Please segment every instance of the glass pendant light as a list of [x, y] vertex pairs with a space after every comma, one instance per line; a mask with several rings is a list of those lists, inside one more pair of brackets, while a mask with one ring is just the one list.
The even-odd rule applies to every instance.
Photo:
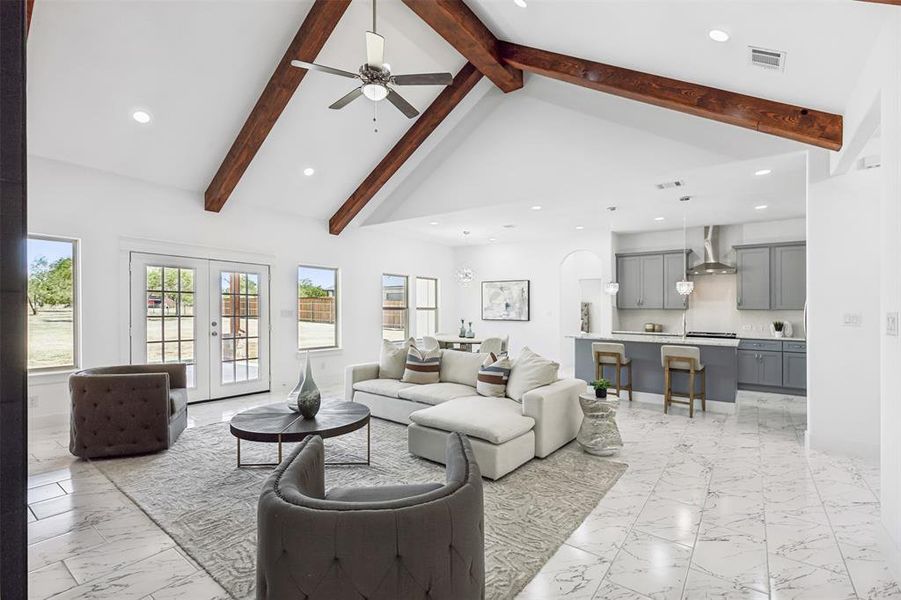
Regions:
[[456, 270], [455, 277], [459, 285], [466, 287], [472, 282], [474, 278], [474, 274], [472, 269], [464, 266]]
[[[605, 285], [605, 291], [608, 295], [612, 297], [617, 295], [620, 287], [618, 282], [613, 279]], [[608, 222], [608, 229], [611, 247], [612, 249], [612, 217]], [[608, 212], [615, 212], [617, 206], [610, 206], [607, 208]]]
[[692, 294], [694, 287], [694, 282], [687, 280], [687, 232], [686, 217], [683, 215], [683, 277], [681, 281], [676, 282], [676, 290], [681, 296], [686, 297]]

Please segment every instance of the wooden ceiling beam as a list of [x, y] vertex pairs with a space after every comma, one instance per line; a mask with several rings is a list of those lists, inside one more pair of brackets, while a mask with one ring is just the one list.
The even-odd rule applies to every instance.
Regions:
[[500, 55], [510, 66], [591, 89], [757, 131], [832, 150], [839, 150], [842, 146], [843, 121], [842, 116], [650, 74], [506, 42], [499, 42]]
[[310, 62], [314, 61], [349, 5], [351, 0], [316, 0], [264, 89], [205, 193], [205, 207], [208, 211], [219, 212], [226, 202], [306, 74], [306, 70], [290, 66], [290, 62], [295, 59]]
[[899, 6], [901, 6], [901, 0], [858, 0], [860, 1], [872, 3], [885, 4]]
[[26, 0], [26, 38], [30, 30], [30, 26], [32, 18], [34, 8], [34, 4], [35, 0]]
[[446, 87], [416, 121], [331, 218], [329, 222], [329, 232], [334, 235], [340, 234], [375, 195], [401, 167], [479, 81], [483, 75], [472, 63], [467, 63], [455, 76], [452, 85]]
[[499, 88], [506, 93], [520, 89], [523, 85], [523, 75], [521, 70], [505, 64], [501, 59], [499, 53], [499, 41], [462, 0], [402, 0], [411, 9]]

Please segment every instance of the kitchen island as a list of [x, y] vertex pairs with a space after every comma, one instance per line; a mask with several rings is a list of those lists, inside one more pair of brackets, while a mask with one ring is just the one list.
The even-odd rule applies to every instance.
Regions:
[[[738, 387], [738, 372], [737, 349], [740, 341], [736, 339], [682, 337], [677, 335], [636, 333], [614, 333], [610, 335], [585, 334], [573, 336], [575, 348], [575, 376], [588, 382], [595, 379], [595, 367], [591, 344], [598, 341], [624, 343], [626, 356], [632, 360], [633, 391], [662, 395], [664, 390], [664, 371], [661, 361], [661, 345], [677, 345], [696, 346], [700, 348], [701, 361], [707, 372], [707, 400], [734, 403]], [[682, 373], [673, 373], [673, 391], [680, 394], [687, 390], [689, 375]], [[613, 369], [606, 367], [606, 378], [614, 382]], [[624, 371], [623, 382], [627, 376]]]

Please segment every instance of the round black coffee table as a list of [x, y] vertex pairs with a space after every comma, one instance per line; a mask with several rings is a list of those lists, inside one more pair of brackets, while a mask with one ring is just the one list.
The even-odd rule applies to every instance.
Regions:
[[[327, 462], [328, 465], [369, 465], [371, 444], [370, 409], [364, 405], [353, 402], [324, 402], [314, 419], [305, 419], [298, 413], [291, 411], [283, 402], [253, 408], [239, 413], [233, 417], [230, 423], [230, 430], [237, 440], [237, 467], [251, 467], [276, 466], [282, 462], [282, 444], [299, 442], [311, 435], [318, 435], [324, 438], [340, 436], [367, 426], [367, 461], [349, 462]], [[242, 439], [248, 441], [272, 443], [278, 443], [278, 463], [241, 463], [241, 443]]]

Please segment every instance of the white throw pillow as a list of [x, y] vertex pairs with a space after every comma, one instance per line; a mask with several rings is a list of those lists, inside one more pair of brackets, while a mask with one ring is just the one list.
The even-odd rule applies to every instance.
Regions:
[[457, 383], [475, 388], [477, 384], [478, 373], [481, 366], [488, 354], [453, 350], [443, 350], [440, 365], [440, 382]]
[[411, 338], [401, 345], [397, 345], [387, 340], [383, 340], [382, 348], [379, 363], [379, 379], [395, 379], [400, 380], [404, 373], [407, 354], [410, 347], [415, 345], [415, 340]]
[[506, 396], [520, 403], [525, 392], [556, 382], [558, 378], [559, 364], [555, 362], [542, 357], [525, 346], [519, 357], [513, 364], [509, 377], [506, 390]]

